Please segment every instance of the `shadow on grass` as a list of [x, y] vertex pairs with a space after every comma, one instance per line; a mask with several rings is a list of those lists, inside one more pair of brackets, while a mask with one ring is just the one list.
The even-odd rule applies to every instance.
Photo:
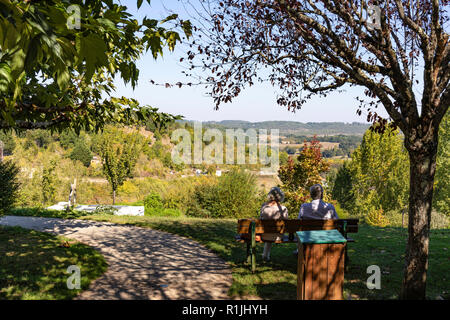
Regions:
[[[88, 246], [48, 234], [16, 227], [8, 227], [0, 226], [0, 264], [0, 299], [28, 300], [43, 299], [41, 300], [72, 299], [81, 291], [88, 288], [90, 282], [106, 271], [107, 267], [106, 262], [98, 252]], [[67, 288], [67, 279], [71, 275], [65, 272], [70, 265], [80, 266], [81, 271], [81, 290], [71, 290]]]

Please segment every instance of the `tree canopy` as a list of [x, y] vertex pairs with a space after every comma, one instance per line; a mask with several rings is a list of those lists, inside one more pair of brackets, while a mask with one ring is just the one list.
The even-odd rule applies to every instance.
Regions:
[[[129, 13], [126, 6], [118, 4], [111, 0], [73, 1], [56, 0], [50, 1], [28, 1], [0, 0], [0, 129], [24, 129], [47, 128], [58, 130], [69, 127], [77, 130], [100, 130], [106, 123], [113, 122], [132, 124], [152, 118], [157, 124], [175, 119], [172, 115], [158, 112], [157, 108], [141, 106], [137, 100], [113, 96], [115, 78], [119, 77], [134, 88], [138, 82], [139, 72], [135, 62], [144, 53], [149, 50], [155, 59], [162, 54], [166, 45], [171, 51], [182, 38], [177, 30], [182, 30], [187, 38], [191, 35], [191, 26], [189, 21], [182, 21], [174, 14], [161, 21], [145, 17], [140, 23]], [[170, 20], [174, 23], [171, 28], [165, 27]], [[143, 0], [137, 0], [138, 7], [142, 6]]]

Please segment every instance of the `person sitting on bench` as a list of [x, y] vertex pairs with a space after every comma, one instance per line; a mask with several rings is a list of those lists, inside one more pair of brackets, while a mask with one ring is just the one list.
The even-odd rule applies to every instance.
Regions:
[[[286, 207], [279, 204], [284, 201], [284, 194], [280, 188], [274, 187], [269, 191], [268, 196], [268, 201], [262, 205], [260, 212], [260, 219], [270, 219], [277, 220], [281, 219], [286, 220], [288, 219], [288, 211]], [[277, 241], [281, 240], [282, 234], [274, 233], [268, 233], [262, 235], [262, 241], [272, 241], [270, 242], [265, 242], [264, 246], [264, 250], [262, 256], [263, 260], [270, 261], [270, 253], [273, 241]]]
[[[302, 219], [306, 220], [317, 219], [327, 220], [332, 219], [339, 219], [339, 218], [333, 204], [324, 202], [323, 200], [323, 189], [320, 184], [316, 184], [310, 187], [310, 193], [312, 200], [310, 203], [306, 203], [302, 204], [299, 212], [298, 219]], [[293, 252], [294, 256], [298, 254], [298, 248]]]
[[332, 219], [339, 219], [333, 204], [324, 202], [323, 200], [323, 189], [320, 184], [316, 184], [310, 187], [310, 193], [312, 200], [310, 203], [306, 203], [302, 204], [299, 212], [298, 219], [321, 219], [325, 220]]

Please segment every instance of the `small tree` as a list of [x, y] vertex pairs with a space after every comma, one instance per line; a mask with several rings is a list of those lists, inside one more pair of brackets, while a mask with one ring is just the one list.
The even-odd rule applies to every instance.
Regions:
[[111, 186], [113, 199], [113, 206], [115, 203], [116, 193], [118, 188], [124, 183], [126, 179], [131, 177], [142, 147], [142, 143], [139, 143], [137, 134], [125, 134], [117, 129], [108, 128], [102, 135], [100, 141], [100, 155], [103, 160], [103, 172]]
[[54, 202], [56, 193], [56, 174], [55, 176], [56, 163], [53, 159], [49, 164], [48, 166], [44, 167], [42, 177], [41, 183], [42, 193], [42, 199], [43, 205]]
[[320, 147], [320, 142], [315, 138], [309, 143], [305, 142], [303, 147], [296, 161], [290, 157], [286, 164], [280, 166], [278, 173], [279, 177], [282, 182], [281, 188], [283, 189], [286, 195], [286, 206], [290, 214], [297, 212], [302, 204], [310, 199], [309, 191], [309, 187], [317, 183], [321, 183], [322, 179], [321, 174], [326, 173], [329, 169], [329, 163], [322, 158]]
[[334, 184], [332, 190], [332, 198], [337, 200], [341, 207], [347, 210], [351, 209], [354, 202], [354, 197], [352, 189], [353, 183], [352, 175], [351, 170], [349, 163], [346, 161], [339, 169], [334, 180]]
[[[352, 155], [351, 169], [353, 178], [352, 185], [352, 192], [355, 196], [356, 204], [356, 211], [363, 212], [365, 207], [373, 207], [377, 208], [381, 207], [384, 211], [395, 210], [399, 211], [405, 208], [408, 202], [409, 182], [409, 161], [407, 152], [403, 144], [403, 140], [398, 131], [389, 129], [382, 134], [368, 130], [365, 134], [361, 144]], [[368, 195], [373, 193], [373, 197]]]

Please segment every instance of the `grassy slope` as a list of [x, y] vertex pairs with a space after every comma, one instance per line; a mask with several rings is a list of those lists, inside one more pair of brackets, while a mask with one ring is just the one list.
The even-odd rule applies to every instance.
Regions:
[[[14, 227], [8, 227], [0, 226], [0, 299], [29, 300], [54, 300], [71, 299], [88, 287], [90, 282], [106, 271], [108, 265], [100, 253], [85, 245], [60, 237], [45, 233]], [[70, 265], [78, 265], [81, 270], [81, 290], [68, 290], [67, 285], [67, 279], [71, 274], [65, 273]], [[61, 244], [68, 242], [70, 246], [66, 247]]]
[[[183, 236], [196, 240], [212, 250], [228, 262], [232, 269], [234, 282], [230, 290], [230, 296], [251, 297], [258, 297], [264, 299], [296, 299], [296, 259], [292, 254], [296, 244], [275, 245], [272, 250], [272, 261], [268, 263], [263, 263], [260, 255], [262, 251], [262, 245], [258, 245], [257, 261], [258, 265], [256, 274], [252, 274], [247, 266], [242, 263], [245, 259], [245, 245], [234, 241], [234, 237], [236, 230], [236, 219], [204, 219], [182, 218], [144, 217], [128, 217], [97, 215], [80, 217], [85, 219], [125, 224], [129, 224], [156, 229]], [[350, 235], [357, 241], [349, 244], [349, 252], [350, 262], [348, 270], [345, 275], [344, 294], [345, 298], [360, 299], [397, 299], [400, 291], [403, 271], [404, 256], [407, 234], [405, 229], [399, 228], [378, 228], [365, 225], [361, 225], [358, 233]], [[431, 230], [429, 270], [428, 274], [427, 291], [427, 297], [434, 300], [439, 294], [445, 298], [450, 298], [450, 276], [448, 272], [450, 268], [450, 230]], [[365, 272], [370, 265], [378, 265], [382, 270], [381, 285], [381, 290], [369, 290], [366, 286], [367, 279], [370, 275]], [[20, 215], [20, 210], [15, 212]]]

